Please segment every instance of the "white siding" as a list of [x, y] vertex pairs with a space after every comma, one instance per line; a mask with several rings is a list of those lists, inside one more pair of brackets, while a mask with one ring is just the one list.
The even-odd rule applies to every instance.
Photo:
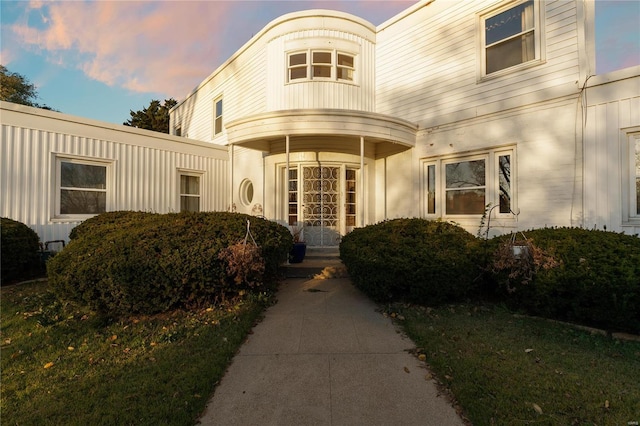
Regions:
[[[348, 32], [326, 29], [300, 31], [289, 33], [270, 42], [268, 47], [269, 57], [268, 111], [274, 111], [292, 109], [343, 109], [373, 112], [375, 107], [375, 99], [374, 95], [375, 87], [375, 45], [370, 41], [357, 35]], [[287, 83], [286, 42], [308, 39], [309, 46], [313, 48], [319, 48], [323, 46], [330, 46], [335, 42], [345, 40], [354, 44], [357, 48], [355, 62], [356, 81], [352, 83], [331, 81], [308, 81]]]
[[377, 112], [398, 116], [420, 123], [424, 127], [430, 127], [519, 106], [524, 104], [538, 102], [578, 92], [580, 58], [578, 45], [579, 33], [583, 28], [578, 23], [576, 2], [546, 1], [539, 4], [544, 7], [544, 45], [546, 52], [546, 63], [506, 74], [499, 77], [478, 81], [479, 42], [478, 13], [497, 3], [489, 0], [459, 2], [435, 2], [420, 8], [412, 14], [379, 30], [377, 37]]
[[640, 132], [640, 66], [593, 78], [586, 92], [587, 109], [584, 126], [584, 167], [585, 171], [584, 192], [585, 227], [602, 229], [633, 234], [640, 234], [640, 221], [628, 220], [628, 197], [626, 193], [629, 178], [627, 165], [629, 161], [628, 134]]
[[[513, 180], [514, 189], [513, 210], [520, 215], [499, 218], [491, 216], [491, 235], [547, 226], [581, 226], [581, 150], [575, 132], [576, 98], [568, 97], [560, 100], [547, 102], [534, 106], [521, 108], [419, 132], [414, 157], [416, 165], [422, 160], [430, 161], [438, 159], [463, 158], [469, 155], [483, 154], [489, 150], [514, 149]], [[480, 225], [480, 215], [464, 216], [450, 215], [443, 219], [455, 221], [475, 235]], [[420, 183], [421, 175], [419, 170], [414, 170], [413, 190], [404, 192], [408, 197], [417, 194], [424, 196]], [[398, 200], [388, 203], [389, 217], [406, 215], [405, 211], [393, 212], [394, 207], [401, 204]], [[412, 199], [413, 216], [420, 216], [420, 203]], [[390, 170], [388, 180], [395, 183], [397, 171]], [[405, 170], [400, 178], [406, 182]], [[388, 191], [396, 191], [392, 186]]]
[[55, 155], [94, 160], [105, 160], [112, 163], [115, 188], [107, 189], [111, 202], [110, 210], [131, 210], [163, 213], [179, 210], [178, 185], [178, 170], [183, 169], [202, 172], [202, 190], [201, 210], [226, 210], [228, 205], [228, 155], [226, 149], [157, 133], [103, 123], [2, 102], [0, 153], [1, 170], [0, 175], [0, 215], [25, 223], [39, 233], [42, 241], [67, 238], [69, 231], [81, 221], [57, 218], [54, 213], [55, 191]]
[[[375, 36], [374, 27], [359, 18], [339, 12], [323, 12], [322, 16], [304, 12], [287, 15], [272, 22], [215, 71], [182, 102], [171, 112], [172, 128], [181, 123], [182, 136], [223, 145], [227, 143], [225, 132], [213, 139], [213, 101], [219, 96], [223, 96], [223, 124], [238, 119], [266, 112], [284, 109], [313, 108], [353, 109], [364, 111], [373, 111], [375, 86]], [[356, 64], [358, 77], [355, 84], [332, 82], [310, 82], [286, 84], [287, 73], [285, 45], [289, 40], [309, 39], [311, 44], [319, 43], [325, 46], [335, 42], [344, 42], [358, 47], [359, 51]]]

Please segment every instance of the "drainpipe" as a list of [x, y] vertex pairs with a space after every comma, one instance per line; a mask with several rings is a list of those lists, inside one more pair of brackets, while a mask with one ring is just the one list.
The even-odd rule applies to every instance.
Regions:
[[234, 199], [233, 201], [233, 187], [234, 165], [234, 146], [232, 143], [230, 146], [230, 155], [231, 159], [230, 170], [230, 176], [229, 181], [230, 181], [229, 210], [231, 213], [234, 209], [233, 208]]
[[359, 188], [360, 196], [360, 211], [361, 209], [360, 219], [361, 221], [360, 226], [365, 226], [365, 217], [364, 213], [365, 205], [364, 206], [365, 198], [364, 190], [365, 186], [364, 183], [365, 179], [364, 162], [364, 136], [360, 136], [360, 167], [361, 175]]

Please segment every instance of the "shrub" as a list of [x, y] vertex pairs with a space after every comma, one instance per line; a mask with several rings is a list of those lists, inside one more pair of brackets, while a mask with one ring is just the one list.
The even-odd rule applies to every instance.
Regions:
[[477, 289], [474, 280], [478, 274], [477, 258], [478, 240], [472, 235], [459, 226], [447, 222], [418, 219], [396, 219], [356, 229], [342, 239], [340, 246], [340, 256], [348, 270], [354, 284], [376, 301], [404, 300], [417, 303], [434, 304], [460, 299], [474, 294]]
[[[586, 324], [610, 329], [640, 332], [640, 237], [602, 231], [577, 228], [546, 228], [525, 232], [527, 242], [540, 250], [547, 259], [545, 267], [538, 268], [527, 283], [518, 277], [508, 277], [514, 268], [495, 269], [493, 277], [498, 284], [501, 294], [512, 308], [522, 309], [531, 314]], [[497, 250], [492, 261], [494, 265], [502, 262], [503, 255]], [[510, 237], [506, 236], [490, 242], [494, 247]]]
[[23, 223], [7, 218], [0, 218], [1, 242], [1, 277], [2, 283], [4, 283], [30, 277], [37, 273], [39, 269], [39, 238], [35, 231]]
[[[155, 313], [175, 307], [197, 305], [234, 297], [243, 291], [249, 285], [237, 285], [228, 276], [225, 262], [220, 259], [220, 253], [244, 237], [247, 232], [247, 220], [251, 220], [251, 232], [260, 248], [260, 255], [264, 260], [264, 273], [259, 279], [267, 285], [274, 283], [280, 264], [285, 261], [292, 244], [291, 235], [286, 228], [273, 222], [246, 215], [225, 212], [156, 214], [136, 212], [113, 212], [100, 215], [81, 224], [73, 234], [73, 238], [66, 248], [47, 263], [50, 283], [60, 298], [81, 302], [109, 316], [120, 316], [132, 313]], [[250, 278], [254, 286], [257, 279], [253, 274]]]

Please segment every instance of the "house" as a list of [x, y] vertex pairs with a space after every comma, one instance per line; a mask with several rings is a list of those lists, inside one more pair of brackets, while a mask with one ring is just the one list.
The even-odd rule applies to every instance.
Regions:
[[[421, 217], [454, 221], [473, 233], [499, 234], [546, 226], [582, 226], [636, 234], [640, 232], [640, 66], [595, 76], [594, 3], [589, 0], [472, 0], [461, 2], [423, 0], [379, 26], [340, 11], [314, 10], [286, 14], [268, 24], [171, 110], [171, 135], [163, 138], [167, 156], [175, 146], [225, 148], [225, 163], [182, 166], [166, 161], [149, 160], [168, 187], [174, 187], [172, 209], [178, 209], [178, 172], [183, 169], [193, 191], [217, 201], [197, 208], [235, 211], [262, 216], [290, 226], [304, 224], [304, 239], [312, 246], [336, 246], [342, 236], [354, 228], [396, 217]], [[136, 194], [125, 196], [126, 186], [116, 176], [108, 210], [128, 208], [166, 210], [164, 205], [120, 202], [124, 198], [144, 197], [146, 173], [125, 177], [140, 188]], [[49, 183], [49, 196], [37, 219], [22, 222], [47, 228], [63, 218], [52, 204], [62, 189]], [[60, 178], [44, 148], [41, 155], [49, 159], [36, 179], [55, 182]], [[21, 206], [6, 209], [12, 195], [2, 199], [2, 214], [20, 220]], [[3, 146], [6, 139], [3, 113]]]

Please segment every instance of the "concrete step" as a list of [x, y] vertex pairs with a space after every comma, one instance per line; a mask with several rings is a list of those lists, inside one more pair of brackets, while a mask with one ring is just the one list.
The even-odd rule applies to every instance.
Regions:
[[345, 267], [339, 257], [339, 252], [337, 248], [323, 248], [307, 247], [306, 255], [302, 262], [298, 263], [288, 263], [283, 266], [283, 275], [287, 278], [313, 278], [317, 276], [325, 278], [335, 278], [347, 276]]

